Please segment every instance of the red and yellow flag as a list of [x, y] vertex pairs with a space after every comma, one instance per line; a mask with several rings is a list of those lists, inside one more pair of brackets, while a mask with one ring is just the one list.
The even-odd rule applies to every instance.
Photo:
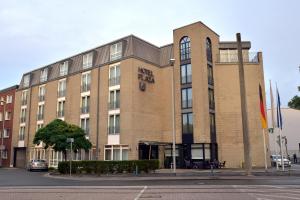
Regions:
[[263, 129], [267, 128], [267, 124], [266, 115], [264, 103], [263, 98], [261, 85], [259, 83], [259, 88], [260, 104], [260, 112], [261, 120], [262, 128], [265, 128]]

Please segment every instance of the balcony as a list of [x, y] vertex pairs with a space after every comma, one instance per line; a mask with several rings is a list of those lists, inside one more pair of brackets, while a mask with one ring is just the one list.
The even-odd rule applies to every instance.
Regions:
[[66, 90], [61, 90], [63, 91], [58, 91], [58, 97], [60, 98], [61, 97], [65, 97], [66, 94]]
[[85, 114], [89, 113], [89, 106], [83, 106], [85, 107], [81, 107], [81, 114]]
[[[222, 53], [217, 55], [217, 62], [220, 63], [238, 63], [238, 53], [236, 52], [234, 53]], [[259, 57], [257, 52], [243, 52], [243, 62], [248, 63], [259, 63]]]
[[64, 117], [64, 110], [59, 110], [57, 113], [57, 117], [60, 118]]
[[121, 85], [120, 84], [120, 76], [116, 76], [118, 77], [111, 77], [109, 80], [109, 86]]
[[85, 84], [81, 85], [81, 92], [86, 92], [90, 91], [90, 84]]
[[120, 107], [120, 102], [118, 99], [117, 101], [113, 101], [108, 103], [109, 110], [113, 110], [121, 108]]
[[44, 119], [44, 115], [42, 114], [37, 114], [37, 120], [43, 120]]
[[38, 96], [39, 102], [41, 102], [45, 101], [45, 95], [40, 95]]
[[120, 133], [120, 127], [118, 126], [112, 126], [108, 127], [108, 133], [111, 135], [115, 135]]

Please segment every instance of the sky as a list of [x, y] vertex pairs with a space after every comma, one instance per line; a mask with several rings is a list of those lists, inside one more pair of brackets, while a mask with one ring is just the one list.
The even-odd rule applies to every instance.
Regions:
[[251, 51], [262, 51], [265, 76], [267, 101], [269, 104], [269, 80], [273, 81], [273, 93], [275, 93], [275, 81], [277, 83], [283, 107], [286, 107], [288, 101], [294, 96], [299, 94], [297, 87], [300, 83], [300, 55], [299, 51], [300, 39], [300, 0], [253, 0], [249, 1], [235, 0], [218, 1], [214, 0], [163, 0], [153, 0], [149, 1], [139, 0], [111, 0], [107, 1], [99, 0], [54, 0], [48, 1], [26, 0], [0, 0], [0, 89], [19, 84], [23, 73], [42, 67], [64, 58], [101, 45], [125, 36], [133, 34], [158, 46], [172, 43], [172, 34], [174, 29], [200, 20], [219, 34], [221, 41], [234, 40], [237, 32], [241, 32], [242, 40], [250, 40], [252, 44]]

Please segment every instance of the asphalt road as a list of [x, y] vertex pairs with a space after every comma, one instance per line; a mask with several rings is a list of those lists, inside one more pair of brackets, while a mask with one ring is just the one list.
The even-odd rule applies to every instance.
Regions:
[[0, 169], [0, 200], [39, 200], [46, 199], [69, 200], [80, 200], [84, 199], [89, 200], [97, 199], [110, 200], [124, 200], [128, 199], [135, 200], [141, 200], [145, 199], [150, 200], [156, 199], [167, 200], [173, 200], [182, 199], [186, 200], [193, 199], [217, 200], [221, 199], [242, 200], [264, 200], [293, 199], [300, 200], [300, 177], [285, 176], [279, 177], [274, 177], [270, 176], [266, 177], [242, 177], [238, 176], [218, 177], [104, 177], [89, 178], [75, 177], [71, 179], [67, 177], [60, 178], [58, 177], [49, 177], [46, 172], [30, 172], [20, 169]]

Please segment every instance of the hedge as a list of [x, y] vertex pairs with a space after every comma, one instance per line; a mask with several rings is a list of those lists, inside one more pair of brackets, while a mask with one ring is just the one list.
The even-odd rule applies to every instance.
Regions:
[[[136, 166], [138, 169], [138, 173], [142, 171], [146, 173], [155, 170], [159, 168], [159, 161], [157, 160], [128, 160], [126, 161], [72, 161], [72, 173], [75, 174], [83, 173], [90, 174], [98, 174], [119, 173], [132, 173], [136, 170]], [[58, 171], [62, 174], [68, 174], [70, 170], [70, 162], [68, 161], [62, 161], [64, 162], [59, 162], [58, 167]]]

